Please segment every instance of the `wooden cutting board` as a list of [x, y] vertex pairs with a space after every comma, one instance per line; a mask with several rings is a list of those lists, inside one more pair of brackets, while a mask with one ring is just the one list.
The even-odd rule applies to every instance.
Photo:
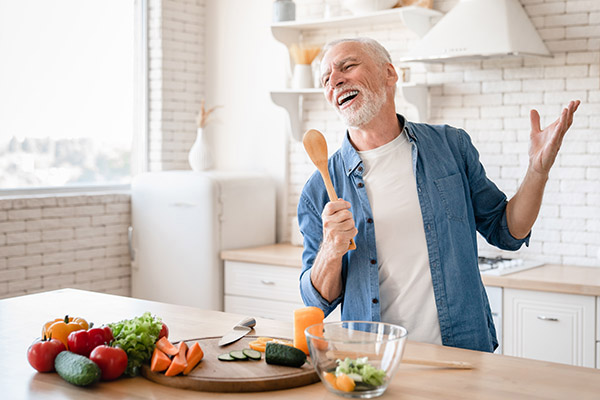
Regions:
[[248, 343], [255, 340], [258, 336], [246, 336], [236, 342], [222, 347], [218, 346], [218, 342], [222, 337], [207, 337], [185, 341], [190, 347], [194, 342], [198, 342], [204, 353], [204, 357], [198, 365], [186, 376], [181, 375], [167, 378], [164, 373], [152, 372], [149, 365], [142, 365], [142, 375], [152, 381], [167, 386], [185, 389], [212, 392], [252, 392], [278, 390], [292, 388], [311, 384], [319, 381], [319, 377], [313, 367], [307, 363], [299, 368], [281, 366], [266, 364], [263, 353], [260, 361], [234, 361], [224, 362], [217, 359], [218, 355], [235, 350], [242, 350], [249, 347]]

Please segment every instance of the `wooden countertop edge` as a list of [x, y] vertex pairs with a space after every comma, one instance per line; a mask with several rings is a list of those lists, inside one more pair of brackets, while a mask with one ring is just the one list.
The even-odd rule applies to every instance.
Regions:
[[569, 294], [583, 295], [600, 296], [600, 287], [580, 284], [553, 282], [548, 282], [532, 279], [513, 277], [508, 276], [510, 275], [500, 276], [488, 276], [482, 275], [482, 280], [484, 285], [514, 289], [533, 290], [538, 291], [553, 292]]

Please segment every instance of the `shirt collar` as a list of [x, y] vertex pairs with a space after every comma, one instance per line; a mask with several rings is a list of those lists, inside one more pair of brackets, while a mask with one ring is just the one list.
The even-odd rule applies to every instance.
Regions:
[[[349, 133], [346, 129], [346, 133], [341, 147], [341, 155], [346, 175], [349, 176], [359, 165], [362, 161], [358, 153], [351, 143], [349, 137]], [[397, 113], [397, 116], [399, 123], [407, 133], [408, 137], [410, 141], [416, 140], [414, 133], [407, 125], [406, 119], [401, 115]]]

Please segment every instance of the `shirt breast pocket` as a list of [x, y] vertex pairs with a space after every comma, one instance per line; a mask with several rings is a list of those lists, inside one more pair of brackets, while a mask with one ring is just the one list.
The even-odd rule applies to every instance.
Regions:
[[446, 213], [449, 220], [460, 221], [466, 221], [466, 199], [462, 179], [460, 174], [454, 174], [443, 178], [436, 179], [434, 182], [438, 191]]

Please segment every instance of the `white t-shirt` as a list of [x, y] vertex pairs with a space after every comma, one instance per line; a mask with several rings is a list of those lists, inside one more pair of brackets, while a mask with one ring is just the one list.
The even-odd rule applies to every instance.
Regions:
[[412, 166], [411, 146], [404, 131], [396, 139], [384, 145], [372, 150], [358, 152], [363, 162], [364, 171], [363, 177], [373, 216], [379, 266], [381, 321], [403, 325], [408, 331], [410, 340], [437, 344], [441, 344], [441, 335], [429, 264], [427, 246], [415, 178]]

